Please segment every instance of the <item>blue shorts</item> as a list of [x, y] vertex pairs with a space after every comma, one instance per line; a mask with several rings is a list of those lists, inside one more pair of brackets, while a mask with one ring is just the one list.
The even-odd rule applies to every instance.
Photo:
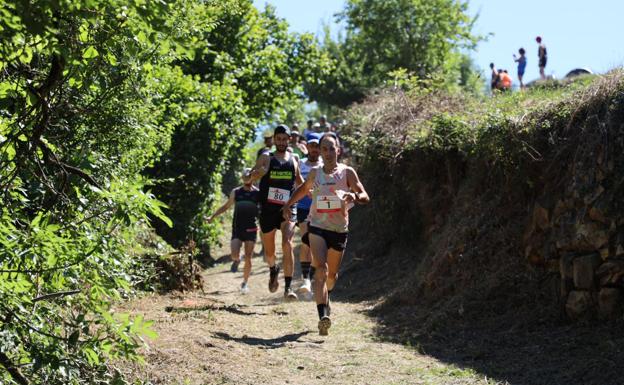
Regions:
[[518, 76], [521, 77], [524, 75], [525, 71], [526, 65], [522, 66], [518, 66]]

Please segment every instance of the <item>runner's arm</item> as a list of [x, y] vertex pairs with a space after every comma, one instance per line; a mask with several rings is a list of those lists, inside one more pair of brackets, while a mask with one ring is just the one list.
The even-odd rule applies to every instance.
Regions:
[[209, 223], [213, 221], [215, 217], [216, 217], [222, 214], [226, 211], [234, 204], [235, 200], [235, 190], [233, 189], [230, 194], [228, 200], [220, 207], [210, 216], [208, 218], [206, 221]]
[[347, 202], [354, 202], [362, 204], [366, 204], [369, 203], [370, 199], [369, 195], [365, 190], [356, 172], [353, 168], [349, 167], [347, 170], [347, 181], [350, 188], [352, 192], [344, 196]]
[[270, 161], [269, 155], [267, 153], [263, 153], [258, 158], [255, 165], [252, 169], [250, 173], [250, 178], [252, 182], [262, 178], [268, 170]]
[[286, 204], [283, 206], [282, 211], [284, 217], [287, 221], [290, 217], [289, 211], [291, 206], [300, 200], [307, 195], [312, 187], [313, 182], [315, 179], [316, 169], [312, 169], [308, 175], [307, 179], [303, 183], [298, 186], [293, 194]]

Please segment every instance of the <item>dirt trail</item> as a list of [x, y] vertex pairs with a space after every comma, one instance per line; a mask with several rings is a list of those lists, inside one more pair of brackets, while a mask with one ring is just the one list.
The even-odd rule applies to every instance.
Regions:
[[304, 301], [287, 303], [283, 301], [281, 288], [277, 293], [269, 293], [267, 287], [268, 269], [261, 257], [254, 258], [249, 294], [241, 295], [238, 290], [243, 272], [231, 273], [228, 264], [221, 264], [204, 272], [205, 283], [204, 292], [147, 296], [128, 303], [121, 310], [143, 315], [147, 319], [155, 321], [153, 326], [160, 338], [149, 342], [144, 352], [146, 363], [126, 368], [135, 379], [147, 380], [154, 384], [411, 384], [494, 384], [471, 370], [457, 368], [420, 353], [413, 347], [379, 341], [375, 336], [376, 320], [366, 315], [371, 302], [350, 303], [335, 301], [331, 304], [333, 324], [328, 337], [318, 336], [316, 308], [313, 302]]

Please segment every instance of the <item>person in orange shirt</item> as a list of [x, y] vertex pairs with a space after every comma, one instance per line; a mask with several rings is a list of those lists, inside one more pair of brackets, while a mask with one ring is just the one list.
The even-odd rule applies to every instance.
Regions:
[[510, 91], [512, 86], [512, 79], [511, 77], [506, 70], [499, 70], [500, 84], [500, 89], [503, 91]]

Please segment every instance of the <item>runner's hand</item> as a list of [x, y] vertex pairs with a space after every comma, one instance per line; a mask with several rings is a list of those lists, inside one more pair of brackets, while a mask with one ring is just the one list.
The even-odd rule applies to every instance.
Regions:
[[346, 194], [343, 196], [343, 201], [347, 203], [355, 203], [357, 200], [357, 196], [355, 193], [351, 192]]
[[285, 206], [282, 207], [282, 215], [284, 220], [290, 222], [291, 222], [291, 218], [290, 207], [285, 205]]

